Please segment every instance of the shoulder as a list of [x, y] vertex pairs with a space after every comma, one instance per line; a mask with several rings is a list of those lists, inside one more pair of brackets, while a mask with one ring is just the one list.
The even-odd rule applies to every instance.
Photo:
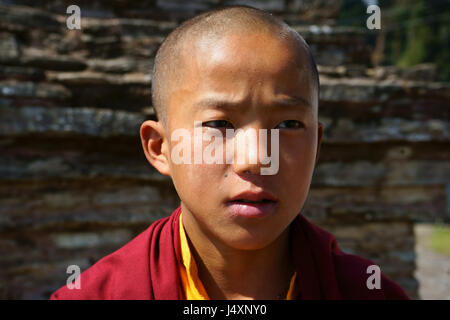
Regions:
[[310, 222], [305, 218], [299, 215], [300, 224], [307, 235], [308, 240], [314, 248], [314, 253], [317, 260], [326, 265], [331, 265], [335, 275], [329, 277], [329, 281], [335, 281], [338, 288], [340, 298], [345, 299], [368, 299], [372, 300], [377, 299], [409, 299], [405, 292], [401, 287], [386, 276], [382, 272], [374, 262], [370, 260], [356, 255], [345, 253], [340, 249], [336, 240], [332, 234]]
[[65, 285], [51, 295], [50, 299], [55, 300], [94, 300], [117, 299], [148, 299], [150, 295], [149, 272], [149, 252], [150, 240], [153, 228], [169, 218], [164, 218], [157, 221], [150, 226], [143, 232], [119, 249], [100, 260], [88, 269], [80, 274], [81, 289], [70, 289]]

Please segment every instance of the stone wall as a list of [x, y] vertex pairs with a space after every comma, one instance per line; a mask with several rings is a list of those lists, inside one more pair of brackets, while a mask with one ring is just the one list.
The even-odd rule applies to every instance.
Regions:
[[[141, 150], [138, 129], [143, 120], [154, 118], [151, 102], [150, 72], [154, 55], [163, 38], [181, 21], [200, 11], [233, 1], [210, 0], [206, 1], [154, 0], [135, 2], [125, 0], [69, 1], [11, 1], [0, 1], [0, 298], [45, 299], [66, 281], [68, 264], [77, 264], [84, 270], [102, 257], [120, 247], [158, 218], [168, 215], [178, 205], [178, 199], [170, 181], [156, 172], [147, 162]], [[288, 1], [255, 0], [242, 2], [270, 10], [285, 19], [303, 35], [311, 46], [319, 66], [321, 84], [319, 117], [326, 127], [324, 142], [304, 214], [334, 234], [345, 251], [373, 259], [386, 274], [403, 286], [412, 297], [417, 297], [417, 282], [413, 276], [415, 265], [413, 222], [448, 219], [446, 186], [450, 180], [449, 149], [449, 84], [434, 82], [434, 70], [426, 66], [408, 70], [399, 70], [393, 67], [371, 68], [367, 32], [363, 29], [334, 26], [333, 19], [339, 11], [339, 1], [292, 0]], [[67, 5], [77, 3], [82, 9], [82, 30], [67, 30], [65, 21]]]

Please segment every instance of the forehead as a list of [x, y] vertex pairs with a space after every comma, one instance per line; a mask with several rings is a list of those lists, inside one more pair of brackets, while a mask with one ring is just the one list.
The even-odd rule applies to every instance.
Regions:
[[[311, 65], [306, 47], [299, 41], [295, 41], [288, 37], [277, 37], [266, 32], [242, 32], [229, 34], [219, 39], [215, 37], [201, 37], [193, 41], [187, 41], [183, 47], [183, 72], [172, 95], [178, 96], [175, 105], [188, 104], [188, 99], [197, 100], [213, 93], [232, 100], [246, 100], [250, 95], [261, 94], [268, 96], [277, 94], [304, 98], [311, 106], [315, 104], [314, 97], [317, 93], [313, 79]], [[192, 106], [196, 101], [191, 101]]]
[[184, 59], [187, 63], [185, 65], [188, 69], [192, 68], [196, 71], [205, 73], [223, 71], [239, 73], [238, 71], [262, 74], [277, 75], [291, 71], [306, 71], [302, 74], [307, 74], [311, 69], [311, 64], [308, 56], [306, 46], [292, 36], [281, 37], [268, 32], [244, 32], [246, 31], [227, 34], [218, 39], [216, 36], [210, 36], [200, 37], [192, 43], [187, 45], [184, 51]]

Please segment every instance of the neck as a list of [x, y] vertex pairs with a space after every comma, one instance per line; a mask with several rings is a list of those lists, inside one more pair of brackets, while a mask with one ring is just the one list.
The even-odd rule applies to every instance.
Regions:
[[197, 224], [190, 213], [183, 208], [183, 223], [190, 245], [191, 250], [197, 265], [199, 276], [208, 294], [211, 299], [274, 299], [288, 286], [294, 270], [291, 260], [291, 255], [289, 241], [289, 227], [284, 231], [278, 238], [266, 247], [255, 250], [242, 250], [230, 247], [219, 240], [206, 235]]

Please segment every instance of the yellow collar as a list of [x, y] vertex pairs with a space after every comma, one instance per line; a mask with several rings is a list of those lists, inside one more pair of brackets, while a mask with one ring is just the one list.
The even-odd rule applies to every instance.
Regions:
[[[180, 267], [180, 272], [181, 280], [186, 299], [187, 300], [210, 300], [210, 299], [198, 275], [198, 270], [194, 258], [191, 253], [189, 245], [183, 225], [182, 220], [182, 214], [180, 214], [179, 219], [179, 228], [181, 248], [182, 261], [182, 265]], [[295, 300], [294, 293], [295, 281], [297, 273], [295, 272], [290, 281], [289, 289], [285, 300]]]
[[179, 230], [180, 234], [181, 250], [183, 266], [180, 267], [180, 273], [185, 296], [187, 300], [209, 300], [209, 296], [208, 296], [200, 279], [198, 276], [198, 271], [197, 266], [193, 257], [191, 254], [189, 244], [185, 232], [182, 221], [182, 214], [180, 214], [179, 221]]

